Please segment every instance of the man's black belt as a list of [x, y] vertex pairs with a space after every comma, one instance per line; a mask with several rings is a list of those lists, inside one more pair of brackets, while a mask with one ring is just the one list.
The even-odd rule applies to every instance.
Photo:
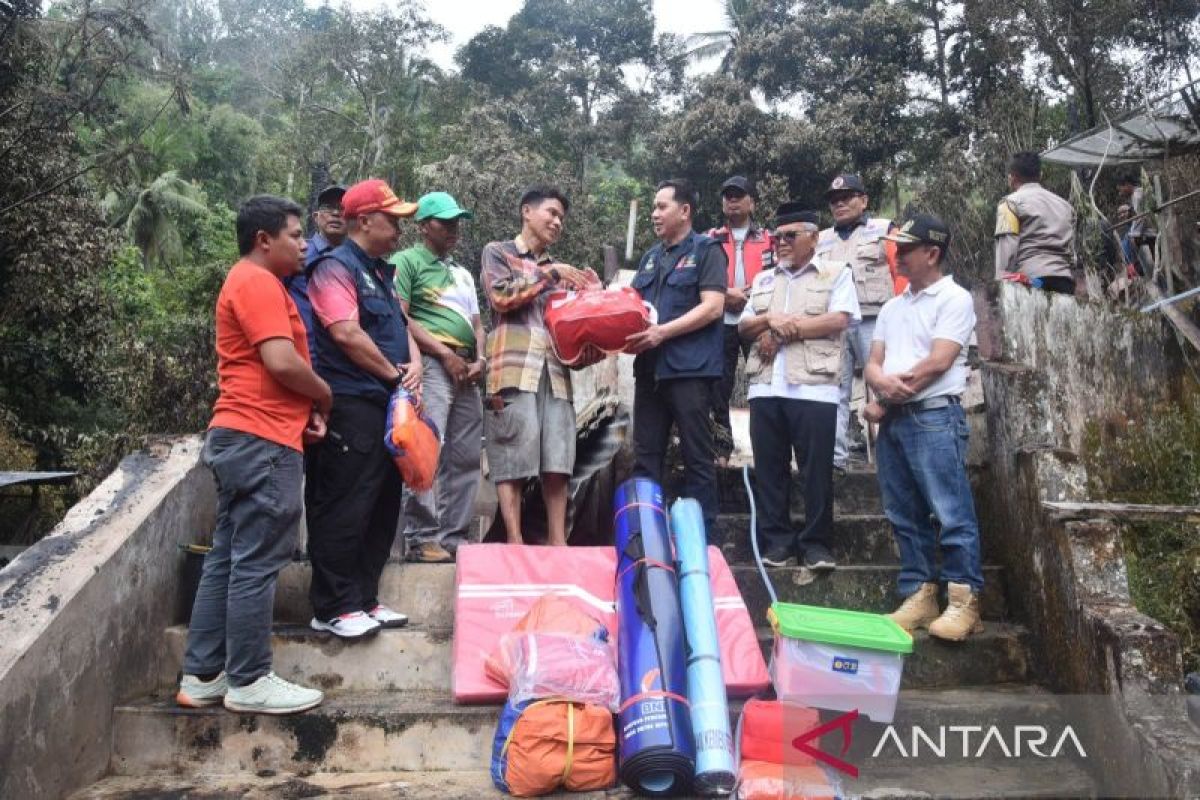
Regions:
[[897, 405], [888, 407], [894, 412], [904, 414], [911, 414], [923, 411], [933, 410], [961, 404], [961, 398], [957, 395], [942, 395], [917, 401]]
[[463, 347], [451, 348], [451, 349], [455, 354], [470, 362], [476, 361], [475, 351], [474, 348]]

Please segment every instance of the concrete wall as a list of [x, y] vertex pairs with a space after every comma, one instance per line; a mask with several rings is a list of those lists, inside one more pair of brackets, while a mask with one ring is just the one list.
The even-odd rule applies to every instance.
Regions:
[[178, 586], [183, 557], [177, 546], [211, 533], [215, 511], [215, 492], [210, 472], [199, 465], [200, 437], [187, 437], [162, 442], [128, 458], [45, 538], [0, 572], [0, 772], [0, 798], [56, 798], [103, 775], [111, 754], [111, 726], [113, 705], [151, 691], [157, 679], [164, 628], [180, 618]]
[[1059, 521], [1046, 514], [1041, 501], [1103, 501], [1088, 495], [1088, 477], [1080, 457], [1088, 423], [1147, 413], [1154, 405], [1179, 397], [1186, 370], [1175, 337], [1160, 317], [1121, 312], [1110, 307], [1006, 284], [990, 286], [976, 293], [984, 394], [987, 412], [987, 457], [976, 485], [987, 552], [1006, 566], [1009, 608], [1032, 629], [1043, 679], [1059, 692], [1109, 696], [1126, 728], [1112, 731], [1109, 751], [1094, 761], [1104, 772], [1103, 783], [1134, 796], [1192, 796], [1200, 793], [1200, 736], [1187, 720], [1184, 703], [1168, 705], [1178, 713], [1142, 707], [1144, 697], [1181, 696], [1182, 666], [1176, 638], [1156, 621], [1136, 610], [1130, 597], [1119, 526], [1104, 520]]

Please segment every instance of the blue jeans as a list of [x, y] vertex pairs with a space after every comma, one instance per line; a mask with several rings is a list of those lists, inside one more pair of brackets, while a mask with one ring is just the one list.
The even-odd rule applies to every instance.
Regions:
[[208, 431], [202, 455], [203, 462], [212, 470], [217, 485], [218, 507], [212, 550], [205, 556], [202, 576], [193, 607], [183, 668], [188, 675], [225, 672], [233, 686], [246, 686], [271, 670], [270, 636], [277, 574], [291, 560], [302, 509], [303, 456], [296, 450], [247, 433], [217, 427]]
[[850, 415], [850, 407], [856, 366], [864, 369], [869, 358], [877, 317], [863, 317], [860, 322], [851, 324], [847, 332], [839, 387], [840, 393], [840, 401], [837, 413], [833, 462], [835, 466], [846, 468], [849, 454], [848, 440], [848, 430]]
[[935, 560], [935, 548], [940, 541], [932, 519], [941, 523], [940, 543], [942, 552], [941, 580], [969, 585], [974, 593], [983, 588], [979, 530], [965, 464], [969, 428], [961, 405], [953, 404], [946, 407], [907, 414], [896, 410], [890, 411], [881, 424], [877, 446], [877, 468], [885, 512], [893, 528], [901, 558], [898, 588], [902, 597], [915, 593], [922, 583], [939, 581]]

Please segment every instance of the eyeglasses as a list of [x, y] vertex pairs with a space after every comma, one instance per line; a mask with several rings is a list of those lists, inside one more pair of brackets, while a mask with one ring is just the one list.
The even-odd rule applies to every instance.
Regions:
[[777, 239], [791, 243], [800, 235], [815, 235], [818, 231], [808, 230], [797, 231], [793, 230], [793, 231], [780, 232], [775, 235]]

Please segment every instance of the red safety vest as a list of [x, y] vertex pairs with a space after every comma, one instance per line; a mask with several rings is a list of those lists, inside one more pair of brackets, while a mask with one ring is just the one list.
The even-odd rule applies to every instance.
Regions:
[[[745, 286], [748, 287], [762, 270], [771, 268], [775, 265], [774, 238], [768, 230], [751, 225], [743, 245], [743, 264], [745, 275]], [[727, 226], [711, 230], [706, 234], [722, 247], [728, 259], [727, 276], [727, 285], [733, 288], [736, 267], [735, 242]]]

